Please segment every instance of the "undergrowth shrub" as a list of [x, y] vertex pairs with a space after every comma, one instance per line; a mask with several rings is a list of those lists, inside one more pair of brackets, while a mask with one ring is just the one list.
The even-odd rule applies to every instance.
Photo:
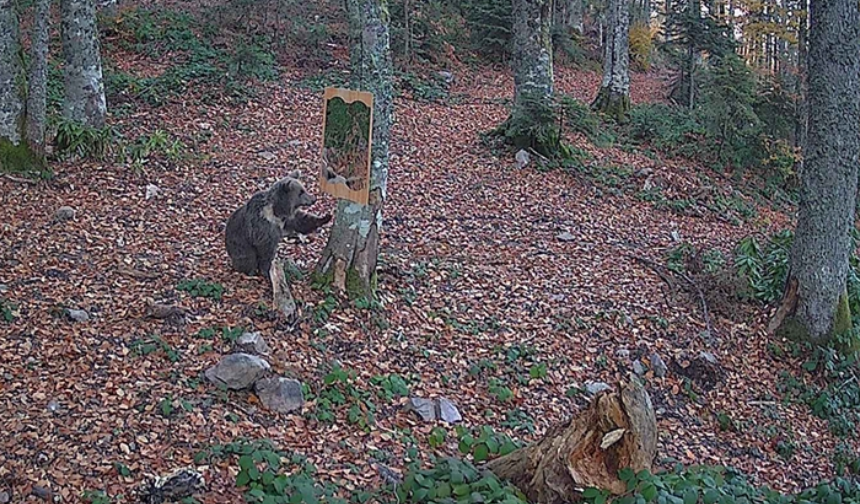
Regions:
[[[465, 9], [456, 2], [441, 0], [433, 0], [420, 2], [398, 0], [389, 2], [391, 40], [391, 51], [397, 59], [409, 59], [415, 62], [450, 63], [452, 50], [467, 48], [469, 41], [464, 15]], [[408, 30], [406, 24], [407, 15], [404, 8], [409, 7], [408, 17], [410, 24]]]
[[531, 149], [540, 154], [554, 159], [563, 153], [564, 147], [561, 142], [561, 134], [558, 124], [556, 107], [552, 101], [538, 97], [523, 96], [520, 104], [514, 107], [508, 120], [497, 130], [504, 135], [505, 142], [517, 149]]
[[661, 104], [643, 104], [632, 108], [629, 113], [628, 121], [621, 129], [622, 134], [628, 139], [636, 143], [648, 143], [654, 148], [672, 156], [697, 157], [706, 147], [704, 142], [706, 131], [696, 113], [687, 109]]
[[594, 143], [599, 146], [611, 145], [614, 141], [614, 137], [610, 129], [604, 126], [600, 116], [593, 111], [590, 106], [572, 97], [565, 95], [560, 100], [561, 108], [565, 127], [572, 131], [584, 134]]
[[767, 304], [773, 303], [781, 299], [788, 271], [789, 252], [794, 233], [790, 230], [783, 230], [769, 237], [763, 241], [751, 235], [741, 240], [735, 247], [734, 262], [737, 273], [745, 281], [748, 288], [742, 295], [747, 298]]
[[507, 60], [511, 53], [513, 17], [511, 2], [506, 0], [464, 0], [461, 9], [464, 14], [465, 24], [468, 31], [472, 49], [485, 58], [492, 60]]
[[90, 127], [76, 122], [63, 119], [59, 123], [55, 140], [56, 153], [61, 156], [75, 156], [100, 159], [104, 157], [108, 152], [115, 136], [114, 130], [108, 126], [99, 129]]
[[588, 49], [585, 38], [574, 29], [558, 24], [554, 24], [551, 31], [553, 48], [557, 57], [561, 57], [562, 60], [574, 66], [585, 69], [595, 70], [599, 70], [601, 64], [597, 55], [592, 50]]
[[629, 34], [629, 49], [630, 61], [637, 70], [646, 71], [650, 70], [651, 64], [651, 58], [653, 50], [652, 33], [650, 26], [644, 23], [637, 23], [630, 27]]
[[473, 502], [487, 504], [528, 504], [525, 496], [515, 487], [509, 483], [502, 481], [491, 472], [485, 469], [479, 469], [467, 461], [451, 458], [436, 460], [432, 467], [426, 469], [412, 468], [401, 484], [395, 487], [397, 502], [420, 504], [455, 502]]

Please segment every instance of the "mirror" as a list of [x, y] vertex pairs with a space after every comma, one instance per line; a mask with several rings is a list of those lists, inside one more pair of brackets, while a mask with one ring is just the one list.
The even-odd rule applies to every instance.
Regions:
[[372, 138], [372, 119], [373, 97], [371, 93], [338, 88], [326, 88], [324, 96], [323, 118], [324, 116], [320, 182], [322, 190], [336, 197], [353, 201], [362, 204], [368, 204], [370, 180], [370, 157]]

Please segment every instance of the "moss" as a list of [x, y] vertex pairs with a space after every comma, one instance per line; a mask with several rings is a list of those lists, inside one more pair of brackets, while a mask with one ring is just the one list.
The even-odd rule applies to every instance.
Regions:
[[630, 99], [628, 95], [613, 94], [608, 87], [602, 87], [599, 91], [597, 96], [592, 104], [592, 108], [597, 111], [601, 112], [619, 123], [624, 123], [627, 118], [627, 114], [630, 109]]
[[779, 327], [776, 332], [776, 336], [784, 338], [789, 340], [799, 342], [805, 342], [809, 341], [809, 334], [807, 328], [798, 319], [793, 316], [786, 318]]
[[832, 333], [835, 334], [844, 334], [851, 330], [852, 326], [851, 312], [848, 298], [847, 289], [845, 289], [841, 295], [838, 301], [834, 317]]
[[334, 271], [331, 267], [324, 271], [316, 269], [310, 274], [310, 280], [312, 288], [319, 290], [326, 290], [332, 285], [334, 276]]
[[[848, 334], [852, 329], [852, 320], [850, 307], [846, 288], [840, 296], [837, 304], [832, 326], [831, 333], [825, 337], [818, 340], [813, 340], [806, 326], [797, 317], [793, 316], [787, 317], [776, 331], [776, 335], [792, 341], [803, 342], [824, 343], [832, 340], [834, 336]], [[860, 340], [853, 338], [844, 350], [856, 351], [860, 349]]]
[[370, 285], [362, 279], [358, 269], [354, 266], [350, 266], [347, 271], [346, 284], [346, 292], [349, 299], [354, 300], [362, 298], [366, 298], [373, 295], [373, 291]]
[[0, 172], [30, 174], [41, 174], [46, 171], [44, 162], [38, 155], [34, 154], [24, 141], [16, 145], [5, 139], [0, 139]]

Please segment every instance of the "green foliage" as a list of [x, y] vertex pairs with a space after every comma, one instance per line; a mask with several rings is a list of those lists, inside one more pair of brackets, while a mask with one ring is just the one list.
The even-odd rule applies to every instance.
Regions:
[[433, 449], [438, 448], [444, 446], [445, 442], [447, 438], [447, 432], [443, 429], [439, 427], [434, 427], [431, 431], [428, 437], [428, 442]]
[[185, 280], [176, 285], [176, 290], [186, 292], [193, 297], [198, 297], [209, 298], [215, 300], [221, 300], [223, 294], [225, 290], [223, 286], [219, 283], [213, 283], [203, 279], [194, 279], [190, 280]]
[[43, 159], [33, 153], [26, 143], [23, 141], [16, 145], [0, 137], [0, 173], [11, 173], [44, 178], [50, 178], [52, 174], [46, 167]]
[[398, 502], [421, 504], [440, 504], [450, 502], [467, 503], [471, 502], [487, 504], [527, 504], [525, 496], [511, 484], [503, 482], [490, 472], [478, 470], [469, 462], [451, 458], [437, 460], [432, 468], [420, 470], [414, 469], [408, 473], [402, 484], [396, 487]]
[[0, 298], [0, 322], [10, 323], [14, 321], [17, 316], [17, 305], [7, 300]]
[[419, 76], [412, 72], [397, 72], [397, 83], [401, 92], [409, 92], [414, 99], [423, 101], [436, 102], [444, 100], [449, 96], [448, 87], [443, 77], [437, 74], [432, 74], [426, 78]]
[[114, 130], [107, 126], [101, 129], [96, 129], [73, 121], [63, 120], [59, 124], [55, 140], [56, 152], [60, 155], [67, 155], [100, 159], [108, 152], [115, 135]]
[[587, 39], [580, 34], [576, 30], [564, 26], [558, 23], [554, 23], [551, 32], [553, 48], [557, 57], [561, 56], [565, 61], [574, 66], [589, 70], [600, 70], [601, 62], [596, 59], [594, 54], [587, 49]]
[[163, 157], [172, 162], [180, 161], [185, 145], [179, 140], [171, 137], [171, 135], [162, 129], [157, 129], [150, 134], [139, 136], [135, 141], [126, 146], [126, 156], [135, 168], [139, 169], [148, 164], [151, 158], [159, 157]]
[[[830, 482], [823, 483], [794, 495], [780, 494], [767, 487], [759, 487], [751, 484], [743, 474], [731, 468], [703, 466], [692, 466], [685, 469], [679, 465], [673, 470], [655, 474], [644, 471], [637, 473], [629, 469], [622, 469], [619, 473], [619, 478], [627, 484], [627, 494], [611, 498], [613, 504], [748, 504], [752, 502], [767, 504], [823, 504], [854, 503], [860, 501], [860, 482], [838, 478]], [[593, 487], [585, 489], [582, 495], [586, 504], [605, 504], [610, 498], [608, 492]]]
[[492, 377], [489, 381], [488, 392], [500, 402], [507, 402], [513, 399], [513, 391], [500, 380]]
[[827, 420], [831, 432], [840, 437], [852, 435], [860, 424], [860, 373], [857, 366], [858, 353], [846, 353], [841, 350], [846, 345], [845, 338], [857, 338], [856, 332], [845, 335], [840, 335], [827, 347], [818, 347], [813, 350], [810, 358], [801, 365], [802, 373], [800, 377], [783, 372], [780, 378], [779, 389], [789, 399], [807, 405], [815, 416]]
[[371, 378], [370, 383], [378, 387], [377, 394], [389, 402], [398, 397], [404, 397], [409, 395], [410, 390], [406, 380], [402, 377], [396, 374], [390, 374], [382, 376], [377, 375]]
[[323, 91], [327, 87], [348, 87], [349, 75], [341, 71], [334, 69], [328, 69], [317, 73], [309, 75], [297, 82], [296, 86], [302, 88], [317, 92]]
[[838, 444], [833, 454], [834, 470], [836, 474], [840, 476], [851, 475], [860, 475], [860, 453], [853, 449], [851, 445], [843, 441]]
[[754, 236], [749, 236], [741, 240], [736, 247], [734, 260], [736, 271], [746, 282], [749, 288], [748, 297], [764, 303], [771, 303], [781, 299], [788, 272], [788, 256], [793, 237], [793, 233], [789, 230], [784, 230], [768, 238], [766, 242], [762, 243]]
[[671, 156], [697, 157], [705, 149], [704, 142], [706, 131], [695, 113], [686, 109], [659, 104], [644, 104], [632, 108], [628, 115], [628, 121], [621, 130], [625, 137], [636, 143], [648, 143], [654, 148], [664, 152]]
[[512, 2], [505, 0], [466, 0], [461, 3], [465, 19], [465, 23], [469, 33], [472, 49], [485, 58], [493, 60], [507, 60], [511, 52], [513, 19]]
[[[323, 385], [316, 395], [316, 408], [310, 415], [323, 423], [333, 423], [336, 418], [336, 410], [346, 409], [347, 421], [363, 429], [367, 429], [374, 425], [377, 407], [373, 402], [371, 392], [358, 386], [356, 382], [356, 373], [335, 364], [329, 372], [323, 377]], [[313, 399], [314, 395], [309, 390], [306, 395], [309, 399]]]
[[566, 95], [561, 98], [561, 108], [564, 121], [564, 125], [572, 131], [584, 134], [594, 143], [599, 146], [606, 146], [610, 145], [614, 142], [614, 138], [610, 130], [606, 128], [598, 114], [594, 113], [590, 106], [572, 97]]
[[475, 462], [483, 462], [493, 457], [507, 455], [523, 445], [503, 433], [498, 433], [490, 426], [485, 425], [469, 430], [459, 425], [456, 429], [456, 433], [458, 440], [458, 448], [461, 453], [465, 455], [471, 454]]
[[225, 445], [216, 445], [200, 452], [195, 457], [195, 462], [200, 463], [208, 460], [230, 458], [235, 460], [239, 469], [236, 478], [236, 486], [245, 489], [244, 499], [248, 503], [277, 504], [347, 504], [344, 499], [337, 497], [338, 488], [331, 484], [322, 484], [316, 481], [316, 468], [306, 460], [304, 456], [296, 454], [288, 454], [279, 450], [268, 440], [260, 440], [254, 441], [241, 440]]
[[137, 356], [144, 356], [152, 354], [160, 350], [164, 352], [165, 356], [170, 362], [175, 363], [181, 360], [181, 354], [171, 346], [158, 335], [150, 335], [140, 339], [136, 339], [131, 342], [129, 346], [132, 353]]
[[513, 409], [515, 410], [510, 410], [505, 413], [505, 420], [501, 421], [501, 426], [508, 428], [516, 432], [523, 432], [528, 434], [532, 434], [536, 431], [534, 418], [521, 409]]
[[[465, 48], [468, 43], [467, 31], [463, 17], [466, 10], [456, 2], [448, 0], [433, 0], [418, 2], [407, 2], [403, 0], [389, 1], [391, 45], [392, 53], [398, 59], [408, 59], [431, 63], [449, 63], [449, 48]], [[407, 16], [404, 10], [408, 3], [409, 9], [408, 17], [411, 22], [408, 31], [405, 21]]]
[[105, 492], [101, 490], [88, 490], [83, 493], [82, 498], [86, 504], [112, 504], [117, 501], [112, 497]]

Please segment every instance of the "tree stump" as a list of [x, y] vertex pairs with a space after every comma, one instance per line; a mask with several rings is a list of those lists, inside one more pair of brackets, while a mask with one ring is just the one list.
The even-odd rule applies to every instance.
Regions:
[[272, 283], [274, 309], [281, 313], [287, 320], [292, 320], [296, 316], [297, 308], [291, 293], [288, 281], [287, 281], [284, 269], [284, 262], [276, 258], [272, 263], [270, 269], [270, 279]]
[[650, 470], [656, 454], [657, 432], [655, 413], [649, 396], [643, 387], [634, 380], [626, 384], [622, 383], [614, 390], [608, 390], [597, 395], [584, 414], [551, 428], [541, 441], [489, 462], [488, 468], [499, 477], [510, 481], [528, 497], [529, 502], [537, 504], [559, 504], [577, 501], [581, 490], [586, 487], [598, 487], [617, 495], [626, 492], [626, 484], [618, 478], [619, 469], [630, 468], [635, 471]]

